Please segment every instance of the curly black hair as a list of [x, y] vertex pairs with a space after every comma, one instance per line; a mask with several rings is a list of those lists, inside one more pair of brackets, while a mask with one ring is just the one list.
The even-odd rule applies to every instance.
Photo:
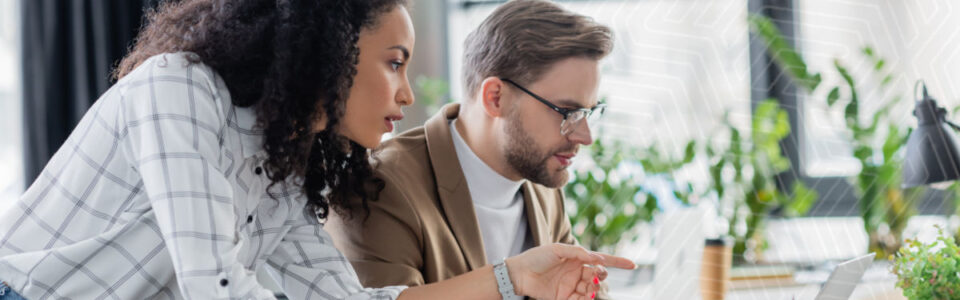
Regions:
[[[407, 5], [406, 0], [184, 0], [166, 2], [147, 14], [147, 20], [130, 52], [119, 64], [114, 73], [118, 80], [150, 57], [158, 54], [185, 51], [196, 53], [199, 61], [209, 66], [223, 78], [230, 92], [233, 105], [241, 107], [254, 107], [257, 114], [257, 124], [264, 134], [263, 146], [268, 155], [264, 166], [272, 185], [283, 183], [292, 176], [303, 179], [303, 191], [308, 200], [308, 209], [315, 211], [320, 218], [325, 218], [331, 208], [348, 217], [354, 215], [348, 201], [354, 197], [362, 199], [362, 208], [367, 211], [367, 201], [376, 198], [376, 191], [383, 188], [383, 183], [372, 176], [368, 150], [337, 133], [356, 70], [359, 52], [357, 45], [360, 29], [375, 27], [379, 16], [399, 6]], [[328, 124], [322, 132], [314, 133], [314, 125], [323, 116]]]

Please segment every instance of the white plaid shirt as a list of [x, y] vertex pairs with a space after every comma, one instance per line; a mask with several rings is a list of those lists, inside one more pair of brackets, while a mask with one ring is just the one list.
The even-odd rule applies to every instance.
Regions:
[[265, 193], [269, 182], [261, 166], [266, 155], [261, 146], [261, 132], [254, 129], [255, 115], [251, 109], [232, 106], [227, 88], [221, 78], [205, 64], [187, 64], [184, 53], [153, 56], [107, 91], [92, 107], [33, 184], [10, 210], [0, 217], [0, 280], [6, 281], [14, 290], [29, 299], [67, 298], [84, 299], [167, 299], [274, 298], [273, 294], [258, 283], [254, 271], [266, 264], [288, 297], [295, 299], [394, 299], [405, 287], [366, 289], [360, 285], [355, 272], [313, 214], [305, 212], [305, 200], [293, 185], [274, 185], [275, 200]]

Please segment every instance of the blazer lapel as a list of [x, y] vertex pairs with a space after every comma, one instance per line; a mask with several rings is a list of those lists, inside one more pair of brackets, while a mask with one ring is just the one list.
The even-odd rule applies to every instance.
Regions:
[[546, 222], [540, 202], [533, 188], [532, 183], [525, 181], [522, 187], [523, 195], [523, 199], [525, 203], [525, 209], [529, 230], [532, 235], [534, 246], [539, 246], [553, 243], [552, 239], [547, 227]]
[[425, 137], [430, 160], [438, 188], [439, 201], [448, 223], [460, 246], [463, 255], [466, 259], [470, 270], [476, 269], [486, 265], [486, 259], [482, 237], [466, 181], [453, 143], [449, 122], [457, 117], [459, 110], [459, 103], [444, 105], [441, 111], [425, 123]]

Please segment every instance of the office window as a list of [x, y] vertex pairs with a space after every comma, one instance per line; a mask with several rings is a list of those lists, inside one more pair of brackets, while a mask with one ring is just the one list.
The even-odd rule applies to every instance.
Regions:
[[[797, 44], [812, 70], [823, 73], [824, 84], [839, 85], [843, 80], [834, 69], [833, 62], [836, 57], [850, 70], [859, 87], [862, 114], [875, 112], [881, 101], [898, 94], [904, 98], [891, 115], [894, 121], [913, 128], [917, 123], [913, 113], [912, 89], [916, 80], [924, 79], [931, 93], [944, 107], [951, 109], [959, 105], [960, 89], [960, 41], [958, 4], [950, 1], [848, 0], [842, 1], [820, 0], [801, 0], [795, 2], [798, 33]], [[803, 109], [800, 120], [805, 132], [801, 142], [804, 174], [815, 177], [856, 175], [860, 170], [859, 163], [852, 155], [848, 132], [843, 122], [842, 108], [828, 111], [825, 101], [828, 90], [824, 89], [812, 94], [800, 93]], [[876, 88], [881, 79], [870, 70], [875, 66], [861, 55], [862, 47], [870, 45], [878, 55], [886, 57], [885, 66], [896, 76], [889, 91], [883, 92]], [[957, 115], [952, 113], [951, 118], [958, 121]]]
[[19, 0], [1, 0], [0, 5], [0, 67], [0, 110], [0, 167], [0, 208], [0, 212], [5, 211], [22, 192], [24, 186], [22, 164], [23, 157], [22, 142], [21, 98], [19, 94], [20, 87], [19, 30], [20, 26], [19, 21], [20, 17]]

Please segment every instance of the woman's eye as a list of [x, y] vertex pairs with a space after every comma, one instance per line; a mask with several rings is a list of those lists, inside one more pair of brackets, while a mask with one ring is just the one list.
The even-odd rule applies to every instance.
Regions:
[[403, 62], [399, 61], [393, 61], [390, 63], [392, 68], [395, 71], [397, 71], [403, 66]]

